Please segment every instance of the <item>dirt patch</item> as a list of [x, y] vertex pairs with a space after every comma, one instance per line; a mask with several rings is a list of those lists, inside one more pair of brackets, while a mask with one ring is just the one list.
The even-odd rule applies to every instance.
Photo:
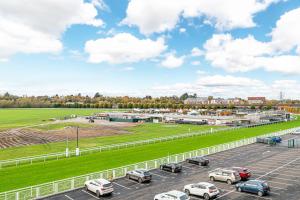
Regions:
[[[37, 130], [28, 128], [13, 129], [1, 132], [0, 133], [0, 149], [4, 148], [29, 145], [38, 144], [45, 144], [53, 142], [65, 141], [67, 137], [71, 140], [76, 138], [76, 128], [70, 128], [58, 130], [44, 131]], [[109, 122], [101, 120], [95, 120], [95, 126], [91, 128], [79, 128], [79, 132], [80, 138], [102, 137], [116, 135], [131, 134], [125, 129], [129, 127], [135, 126], [138, 124], [130, 123], [119, 123]]]

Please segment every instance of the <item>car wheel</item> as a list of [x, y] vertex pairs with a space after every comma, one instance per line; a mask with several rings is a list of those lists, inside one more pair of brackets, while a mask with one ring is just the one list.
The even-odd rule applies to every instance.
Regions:
[[189, 196], [190, 195], [190, 191], [187, 189], [186, 188], [185, 193]]
[[240, 192], [242, 192], [242, 189], [239, 187], [236, 189]]
[[260, 190], [258, 193], [258, 196], [262, 197], [263, 195], [263, 194]]
[[140, 177], [138, 180], [139, 183], [142, 183], [142, 179]]
[[97, 195], [95, 196], [100, 197], [100, 193], [97, 189], [96, 194]]
[[210, 178], [211, 181], [215, 181], [215, 179], [212, 175]]
[[209, 200], [210, 198], [210, 197], [206, 192], [203, 197], [204, 197], [205, 200]]
[[229, 178], [227, 181], [228, 186], [229, 185], [233, 184], [232, 183], [232, 182]]
[[85, 191], [88, 191], [88, 187], [89, 186], [85, 185]]

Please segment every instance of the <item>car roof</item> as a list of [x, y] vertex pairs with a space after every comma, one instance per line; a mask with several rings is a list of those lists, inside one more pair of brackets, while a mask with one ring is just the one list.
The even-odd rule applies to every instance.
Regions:
[[214, 186], [216, 185], [206, 182], [200, 182], [197, 184], [201, 185], [208, 186], [206, 187]]
[[111, 182], [105, 179], [94, 179], [94, 181], [102, 184], [108, 184]]
[[185, 195], [185, 193], [180, 191], [174, 190], [170, 191], [165, 193], [168, 194], [176, 196], [180, 196]]

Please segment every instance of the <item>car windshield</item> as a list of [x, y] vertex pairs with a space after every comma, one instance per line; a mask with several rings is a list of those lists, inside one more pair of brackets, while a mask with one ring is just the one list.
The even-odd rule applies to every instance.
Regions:
[[110, 183], [106, 183], [108, 184], [103, 184], [103, 187], [111, 187], [113, 185]]
[[268, 187], [268, 184], [266, 183], [262, 183], [263, 188], [264, 187]]
[[188, 198], [188, 196], [186, 195], [182, 195], [182, 197], [181, 195], [179, 199], [182, 200], [187, 200]]
[[218, 189], [214, 186], [210, 186], [209, 189], [211, 190], [215, 190]]
[[140, 172], [146, 176], [149, 176], [151, 174], [147, 171], [142, 171]]

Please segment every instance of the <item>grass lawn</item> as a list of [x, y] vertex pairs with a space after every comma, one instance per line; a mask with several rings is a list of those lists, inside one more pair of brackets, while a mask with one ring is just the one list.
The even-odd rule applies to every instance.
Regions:
[[69, 116], [73, 114], [83, 116], [92, 114], [96, 112], [100, 112], [111, 111], [113, 110], [103, 109], [42, 109], [38, 108], [36, 109], [0, 109], [0, 130], [3, 130], [12, 128], [16, 128], [26, 126], [30, 126], [40, 124], [47, 122], [50, 118], [62, 118], [66, 116]]
[[[182, 125], [155, 124], [149, 124], [142, 124], [134, 127], [130, 127], [126, 129], [131, 134], [125, 134], [121, 135], [100, 137], [80, 139], [79, 146], [80, 144], [80, 148], [86, 148], [104, 145], [115, 144], [119, 143], [130, 142], [140, 140], [144, 140], [154, 138], [174, 135], [197, 131], [210, 130], [212, 126], [186, 125], [182, 124]], [[66, 146], [66, 142], [59, 142], [55, 143], [50, 143], [46, 145], [44, 144], [19, 147], [14, 147], [0, 150], [0, 160], [11, 159], [28, 156], [31, 156], [65, 151]], [[69, 144], [70, 150], [74, 150], [76, 147], [76, 142], [72, 140]], [[54, 127], [58, 126], [59, 128], [60, 125], [53, 124]], [[215, 126], [213, 128], [215, 129], [220, 128]]]
[[300, 126], [300, 120], [290, 122], [250, 128], [246, 128], [232, 131], [224, 131], [209, 135], [183, 139], [154, 144], [147, 145], [125, 149], [103, 152], [102, 152], [80, 157], [75, 157], [67, 159], [36, 164], [17, 167], [7, 168], [0, 170], [0, 175], [1, 179], [0, 184], [0, 191], [5, 191], [43, 183], [70, 177], [117, 167], [142, 161], [149, 160], [173, 154], [184, 152], [201, 148], [228, 142], [260, 135], [293, 127]]

